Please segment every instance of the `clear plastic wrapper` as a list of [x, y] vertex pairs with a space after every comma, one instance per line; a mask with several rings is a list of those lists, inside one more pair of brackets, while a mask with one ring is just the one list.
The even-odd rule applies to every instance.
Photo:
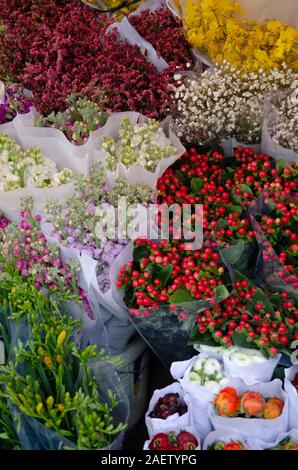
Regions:
[[[196, 319], [198, 314], [227, 298], [230, 294], [228, 289], [222, 284], [217, 296], [212, 299], [193, 301], [184, 301], [175, 305], [175, 310], [171, 304], [164, 304], [155, 309], [149, 308], [139, 308], [136, 314], [130, 315], [131, 321], [139, 333], [168, 369], [173, 362], [188, 359], [193, 356], [193, 349], [190, 345], [191, 335], [196, 329]], [[112, 295], [117, 304], [129, 313], [123, 298], [123, 292], [118, 289], [116, 284], [119, 271], [125, 265], [133, 259], [133, 244], [131, 241], [114, 261], [111, 271]], [[226, 276], [229, 283], [233, 276], [233, 272], [230, 266], [226, 265]]]
[[[265, 204], [263, 199], [261, 196], [255, 203], [250, 206], [249, 214], [252, 225], [259, 247], [259, 253], [255, 268], [254, 277], [256, 283], [266, 288], [270, 291], [279, 292], [285, 292], [295, 299], [298, 300], [298, 292], [294, 280], [292, 280], [291, 274], [281, 262], [277, 254], [265, 234], [262, 230], [260, 225], [256, 219], [258, 215], [270, 214], [271, 210], [269, 206]], [[282, 276], [279, 274], [283, 272]]]

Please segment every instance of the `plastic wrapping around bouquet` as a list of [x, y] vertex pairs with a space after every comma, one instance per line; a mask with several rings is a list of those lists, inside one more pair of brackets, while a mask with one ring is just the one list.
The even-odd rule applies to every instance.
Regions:
[[[190, 425], [190, 409], [188, 397], [185, 394], [183, 389], [180, 384], [176, 382], [162, 389], [155, 390], [153, 395], [150, 401], [148, 410], [145, 416], [145, 420], [148, 433], [151, 440], [158, 432], [162, 432], [166, 433], [171, 432], [174, 428], [176, 432], [180, 432]], [[185, 402], [188, 407], [188, 409], [186, 413], [180, 416], [178, 413], [171, 415], [166, 419], [154, 418], [150, 417], [150, 414], [153, 410], [159, 399], [164, 397], [168, 393], [178, 394], [181, 399]]]
[[[267, 95], [265, 99], [265, 105], [264, 118], [262, 128], [262, 151], [263, 153], [272, 157], [277, 160], [281, 160], [282, 159], [288, 162], [298, 162], [298, 154], [292, 150], [284, 147], [275, 142], [270, 134], [270, 128], [276, 124], [278, 119], [277, 111], [271, 100], [271, 96]], [[285, 94], [281, 91], [277, 96], [282, 96]]]
[[[198, 447], [194, 450], [201, 450], [200, 438], [199, 437], [197, 432], [195, 428], [191, 426], [188, 426], [186, 427], [182, 430], [188, 432], [191, 434], [196, 438], [198, 442]], [[179, 434], [181, 431], [179, 425], [177, 429], [173, 424], [173, 426], [171, 430], [171, 432], [176, 432], [174, 433]], [[144, 445], [143, 450], [149, 450], [149, 445], [151, 441], [151, 439], [146, 441], [145, 441]], [[160, 432], [165, 432], [161, 430]]]
[[[270, 291], [286, 292], [293, 297], [298, 300], [298, 294], [297, 289], [290, 280], [290, 272], [287, 272], [289, 280], [289, 282], [284, 282], [286, 281], [277, 274], [282, 269], [286, 271], [285, 267], [280, 261], [276, 253], [256, 219], [258, 215], [266, 214], [270, 213], [270, 209], [265, 205], [262, 197], [257, 200], [255, 204], [251, 205], [249, 209], [249, 214], [252, 225], [259, 247], [259, 253], [253, 277], [259, 285], [263, 286]], [[267, 259], [269, 254], [269, 260], [264, 260], [264, 253], [266, 253], [266, 257]]]
[[[261, 393], [266, 398], [278, 398], [284, 401], [283, 411], [279, 417], [272, 419], [233, 417], [224, 417], [217, 414], [214, 405], [210, 406], [209, 411], [210, 420], [215, 430], [220, 429], [227, 429], [232, 431], [230, 432], [239, 432], [246, 438], [252, 438], [263, 439], [265, 435], [268, 441], [276, 439], [279, 434], [287, 431], [289, 420], [288, 395], [283, 391], [282, 382], [278, 379], [276, 379], [268, 383], [261, 383], [255, 384], [249, 387], [249, 391], [253, 391]], [[239, 395], [247, 392], [247, 385], [242, 382], [242, 384], [235, 387]]]
[[234, 137], [230, 137], [230, 138], [225, 139], [220, 142], [220, 145], [224, 151], [225, 158], [226, 157], [231, 157], [233, 156], [235, 151], [238, 147], [242, 147], [244, 149], [248, 148], [252, 148], [253, 149], [255, 153], [260, 153], [262, 149], [262, 145], [261, 143], [257, 144], [247, 144], [240, 142]]
[[[298, 364], [292, 365], [292, 367], [285, 369], [285, 375], [284, 388], [289, 398], [289, 429], [298, 429], [298, 393], [292, 382], [298, 372]], [[298, 434], [297, 436], [297, 444], [298, 442]]]
[[234, 270], [239, 272], [245, 275], [250, 278], [254, 272], [257, 259], [258, 259], [259, 249], [257, 242], [246, 242], [242, 240], [238, 240], [237, 242], [233, 243], [229, 246], [221, 249], [222, 256], [226, 263], [230, 265]]
[[203, 450], [208, 450], [209, 446], [211, 446], [217, 442], [220, 441], [225, 443], [234, 442], [238, 442], [242, 444], [244, 449], [242, 450], [253, 450], [248, 444], [244, 437], [240, 433], [225, 429], [217, 429], [217, 430], [210, 432], [206, 437], [203, 444]]
[[[39, 421], [20, 412], [17, 407], [10, 405], [15, 427], [22, 450], [59, 450], [78, 449], [74, 443], [52, 430], [47, 428]], [[127, 424], [129, 417], [129, 403], [120, 381], [119, 377], [112, 365], [102, 361], [94, 360], [89, 364], [91, 373], [94, 377], [98, 386], [99, 400], [103, 403], [110, 403], [109, 390], [117, 394], [119, 402], [113, 413], [114, 423], [117, 425], [121, 423]], [[100, 450], [121, 450], [123, 444], [124, 434], [123, 430], [110, 445]]]
[[[167, 158], [160, 160], [154, 172], [149, 171], [142, 167], [134, 166], [127, 168], [123, 163], [119, 162], [114, 172], [105, 169], [105, 174], [106, 180], [109, 185], [113, 185], [117, 178], [124, 178], [130, 183], [135, 182], [149, 186], [154, 189], [155, 189], [158, 180], [166, 170], [170, 166], [183, 155], [185, 149], [172, 130], [170, 118], [167, 118], [159, 124], [170, 141], [170, 144], [177, 149], [175, 154]], [[133, 125], [146, 123], [147, 119], [145, 116], [135, 112], [125, 112], [110, 116], [106, 124], [101, 130], [100, 137], [95, 132], [92, 137], [93, 141], [93, 148], [96, 149], [100, 148], [101, 136], [109, 136], [116, 140], [119, 138], [119, 132], [121, 125], [122, 118], [128, 118]], [[92, 155], [92, 162], [99, 161], [104, 163], [106, 152], [101, 150], [93, 150]]]
[[269, 450], [275, 447], [283, 441], [284, 439], [289, 438], [298, 445], [298, 431], [297, 429], [293, 429], [288, 432], [282, 433], [277, 436], [276, 439], [272, 440], [271, 442], [262, 440], [263, 439], [249, 438], [247, 440], [247, 444], [250, 448], [252, 450]]
[[[43, 155], [51, 160], [56, 164], [59, 171], [65, 168], [69, 168], [75, 174], [83, 173], [88, 174], [90, 164], [88, 155], [83, 159], [77, 158], [71, 151], [65, 151], [65, 143], [56, 136], [50, 139], [39, 138], [31, 136], [27, 137], [26, 133], [18, 134], [12, 122], [0, 126], [0, 132], [6, 133], [11, 138], [15, 140], [25, 149], [34, 146], [39, 147]], [[0, 211], [12, 221], [20, 221], [20, 201], [23, 196], [33, 196], [36, 202], [34, 210], [35, 212], [42, 209], [48, 199], [57, 198], [62, 202], [73, 193], [74, 189], [73, 182], [53, 188], [22, 188], [6, 192], [0, 191]]]

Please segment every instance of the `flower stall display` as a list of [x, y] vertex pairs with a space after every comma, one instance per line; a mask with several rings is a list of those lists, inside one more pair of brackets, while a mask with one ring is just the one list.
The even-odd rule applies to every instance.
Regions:
[[252, 385], [248, 389], [244, 383], [233, 387], [227, 387], [222, 389], [215, 399], [214, 404], [210, 406], [209, 412], [211, 423], [215, 429], [224, 429], [233, 430], [237, 429], [245, 438], [252, 437], [261, 439], [265, 436], [268, 441], [275, 439], [281, 433], [287, 431], [288, 427], [288, 398], [282, 387], [282, 383], [278, 378], [271, 382]]
[[170, 432], [173, 428], [182, 430], [186, 427], [190, 425], [190, 412], [188, 408], [188, 401], [182, 388], [178, 383], [174, 383], [164, 388], [155, 391], [150, 401], [148, 410], [145, 416], [145, 420], [148, 432], [150, 437], [161, 431], [165, 433]]
[[144, 446], [144, 450], [153, 450], [151, 451], [166, 450], [170, 451], [185, 450], [200, 450], [200, 440], [196, 437], [195, 430], [191, 427], [187, 427], [182, 431], [175, 431], [164, 433], [165, 432], [156, 433], [150, 441], [146, 441]]
[[135, 113], [124, 113], [109, 119], [99, 139], [99, 150], [94, 150], [93, 155], [93, 159], [102, 162], [106, 170], [106, 174], [108, 181], [114, 181], [116, 177], [126, 178], [130, 182], [138, 182], [144, 184], [148, 184], [155, 189], [157, 180], [170, 165], [171, 165], [181, 156], [185, 149], [172, 131], [170, 124], [167, 120], [160, 125], [158, 121], [151, 119], [147, 120], [142, 116]]
[[[121, 352], [133, 333], [133, 328], [128, 319], [127, 312], [112, 298], [112, 288], [111, 269], [116, 259], [123, 251], [128, 243], [127, 236], [120, 231], [119, 220], [124, 214], [118, 213], [112, 213], [108, 209], [114, 208], [116, 211], [120, 200], [124, 198], [128, 208], [140, 204], [146, 205], [152, 201], [154, 197], [150, 186], [134, 183], [128, 184], [124, 179], [117, 179], [113, 186], [106, 184], [102, 165], [98, 162], [91, 167], [89, 178], [79, 177], [74, 182], [74, 194], [62, 204], [59, 200], [49, 200], [45, 208], [47, 224], [42, 225], [44, 230], [50, 240], [59, 245], [65, 256], [77, 259], [81, 265], [85, 276], [88, 281], [88, 292], [92, 297], [105, 325], [108, 335], [111, 349], [115, 354]], [[116, 226], [111, 234], [109, 226], [116, 222]], [[129, 214], [126, 223], [130, 222]]]
[[274, 90], [290, 88], [293, 82], [298, 79], [296, 74], [290, 69], [284, 67], [280, 70], [273, 69], [267, 73], [262, 69], [256, 72], [240, 71], [225, 61], [213, 69], [204, 71], [202, 75], [194, 75], [185, 81], [181, 75], [176, 74], [176, 86], [175, 91], [176, 107], [174, 119], [174, 128], [179, 138], [198, 145], [204, 145], [232, 137], [243, 144], [257, 144], [261, 143], [264, 102], [264, 95]]
[[215, 62], [220, 62], [227, 60], [238, 68], [242, 67], [248, 70], [257, 71], [261, 68], [268, 71], [274, 68], [280, 68], [284, 62], [297, 71], [298, 66], [296, 48], [298, 33], [296, 29], [275, 19], [268, 20], [261, 24], [255, 21], [249, 20], [242, 17], [245, 12], [242, 8], [241, 1], [227, 0], [188, 0], [184, 6], [184, 15], [183, 20], [187, 30], [187, 36], [191, 44], [207, 55]]
[[32, 105], [30, 98], [26, 97], [24, 92], [21, 90], [19, 90], [17, 85], [11, 85], [4, 88], [4, 94], [1, 98], [0, 105], [0, 125], [10, 122], [18, 114], [24, 114], [29, 112]]

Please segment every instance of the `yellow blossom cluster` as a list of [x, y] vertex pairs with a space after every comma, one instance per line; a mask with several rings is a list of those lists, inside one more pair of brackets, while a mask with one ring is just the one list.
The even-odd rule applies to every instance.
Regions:
[[261, 68], [268, 70], [279, 68], [284, 62], [296, 72], [298, 68], [298, 30], [274, 19], [261, 24], [254, 21], [243, 19], [243, 10], [238, 0], [186, 0], [184, 7], [184, 24], [187, 30], [187, 37], [192, 46], [206, 54], [215, 62], [219, 63], [226, 60], [238, 68], [243, 67], [251, 71], [255, 71]]

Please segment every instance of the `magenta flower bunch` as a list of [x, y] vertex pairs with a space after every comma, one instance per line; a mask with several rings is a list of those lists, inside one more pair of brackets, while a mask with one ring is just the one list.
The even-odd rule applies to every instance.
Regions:
[[11, 121], [15, 117], [17, 113], [21, 114], [28, 113], [32, 105], [31, 100], [24, 96], [22, 91], [18, 89], [17, 85], [12, 85], [7, 87], [6, 87], [4, 92], [4, 96], [0, 105], [0, 125]]
[[190, 46], [186, 39], [184, 34], [182, 21], [178, 18], [174, 18], [170, 11], [165, 7], [154, 10], [143, 10], [137, 15], [135, 14], [130, 16], [129, 20], [141, 36], [152, 44], [159, 56], [163, 57], [170, 66], [176, 68], [184, 70], [191, 68], [193, 65], [193, 58]]
[[[28, 60], [31, 45], [42, 23], [53, 28], [61, 14], [67, 16], [68, 12], [75, 7], [89, 10], [78, 0], [40, 0], [1, 0], [0, 57], [0, 78], [7, 78], [15, 82], [19, 80], [19, 76]], [[89, 15], [95, 17], [96, 13], [92, 9]]]

